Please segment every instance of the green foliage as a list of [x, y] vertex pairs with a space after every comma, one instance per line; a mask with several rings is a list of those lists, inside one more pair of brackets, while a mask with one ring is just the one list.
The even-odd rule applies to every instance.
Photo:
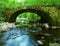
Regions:
[[4, 20], [3, 16], [0, 12], [0, 22], [3, 22]]
[[41, 19], [41, 17], [34, 13], [28, 12], [24, 13], [23, 13], [19, 15], [16, 19], [16, 22], [19, 22], [20, 27], [22, 25], [30, 25], [30, 22], [31, 20], [36, 21]]
[[37, 5], [35, 4], [42, 5], [55, 5], [60, 6], [60, 0], [0, 0], [0, 5], [4, 5], [2, 6], [9, 8], [21, 6], [32, 5]]

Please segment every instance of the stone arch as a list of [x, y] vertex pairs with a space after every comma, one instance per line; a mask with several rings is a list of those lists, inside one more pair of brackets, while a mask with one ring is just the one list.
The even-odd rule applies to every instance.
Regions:
[[16, 17], [20, 14], [26, 12], [30, 12], [38, 14], [41, 18], [40, 22], [43, 23], [50, 23], [52, 19], [49, 15], [49, 14], [44, 12], [40, 10], [30, 9], [21, 9], [23, 10], [18, 10], [18, 11], [11, 15], [8, 21], [8, 22], [12, 22], [10, 23], [15, 22], [16, 22]]

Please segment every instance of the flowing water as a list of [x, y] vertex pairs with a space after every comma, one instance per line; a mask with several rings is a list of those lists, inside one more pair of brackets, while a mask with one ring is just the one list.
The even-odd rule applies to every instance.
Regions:
[[[21, 27], [14, 28], [8, 31], [10, 31], [0, 32], [0, 46], [39, 46], [38, 43], [35, 41], [35, 38], [39, 38], [36, 36], [34, 37], [34, 34], [31, 35], [30, 31], [35, 32], [36, 30], [29, 30], [28, 28], [20, 28]], [[50, 44], [50, 46], [55, 46], [55, 44]], [[56, 44], [56, 46], [60, 46], [60, 44]], [[60, 33], [57, 33], [57, 35]], [[38, 31], [38, 30], [37, 31]], [[54, 33], [55, 34], [55, 33]], [[56, 36], [56, 35], [55, 35]]]
[[[29, 30], [26, 28], [14, 28], [10, 30], [2, 33], [2, 36], [0, 36], [0, 46], [38, 46], [38, 44], [34, 41], [29, 33]], [[0, 34], [1, 34], [1, 33], [0, 32]]]

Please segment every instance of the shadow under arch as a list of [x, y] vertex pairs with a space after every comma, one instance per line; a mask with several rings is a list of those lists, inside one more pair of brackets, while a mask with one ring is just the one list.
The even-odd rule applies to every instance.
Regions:
[[40, 22], [43, 23], [50, 23], [52, 19], [49, 15], [49, 14], [44, 12], [40, 10], [30, 9], [23, 9], [21, 10], [20, 10], [11, 15], [11, 16], [8, 21], [8, 22], [13, 23], [11, 22], [16, 22], [16, 17], [20, 14], [27, 12], [31, 12], [36, 14], [40, 16], [41, 18]]

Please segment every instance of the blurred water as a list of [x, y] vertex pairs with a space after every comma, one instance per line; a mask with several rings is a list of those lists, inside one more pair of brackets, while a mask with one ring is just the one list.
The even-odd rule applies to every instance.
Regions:
[[26, 28], [21, 29], [23, 28], [15, 28], [13, 29], [12, 29], [6, 32], [4, 32], [2, 38], [0, 38], [0, 43], [1, 44], [1, 42], [5, 44], [0, 46], [38, 46], [38, 44], [31, 38], [29, 34], [29, 30]]

